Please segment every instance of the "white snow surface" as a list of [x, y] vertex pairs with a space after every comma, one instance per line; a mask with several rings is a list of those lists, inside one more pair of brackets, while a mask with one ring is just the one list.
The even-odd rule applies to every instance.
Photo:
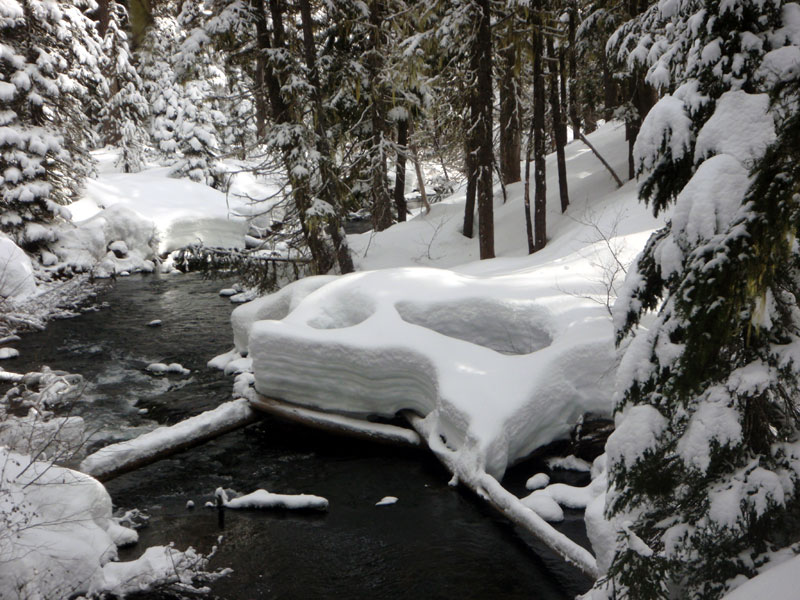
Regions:
[[765, 571], [724, 596], [722, 600], [750, 600], [764, 598], [771, 600], [793, 600], [797, 598], [800, 587], [800, 555], [775, 565], [776, 561], [769, 563], [769, 568]]
[[82, 471], [98, 476], [114, 471], [121, 465], [154, 455], [167, 448], [173, 447], [197, 438], [217, 429], [247, 418], [253, 412], [246, 400], [235, 400], [223, 404], [214, 409], [184, 420], [172, 426], [163, 426], [133, 439], [109, 445], [82, 460], [80, 467]]
[[78, 594], [107, 592], [120, 596], [133, 591], [147, 591], [148, 585], [181, 579], [190, 584], [192, 578], [183, 571], [203, 559], [191, 549], [183, 553], [173, 548], [158, 547], [149, 548], [139, 560], [117, 563], [117, 546], [134, 542], [138, 539], [136, 532], [121, 525], [112, 516], [112, 501], [105, 488], [96, 480], [82, 473], [57, 466], [49, 462], [33, 461], [29, 457], [0, 447], [0, 513], [3, 517], [0, 529], [0, 598], [27, 598], [33, 600], [71, 597]]
[[251, 493], [228, 500], [225, 492], [219, 488], [216, 493], [222, 494], [224, 507], [232, 509], [244, 509], [248, 508], [265, 509], [310, 510], [328, 510], [329, 503], [327, 499], [319, 496], [307, 494], [279, 494], [269, 492], [263, 489], [259, 489]]
[[20, 300], [35, 294], [36, 290], [36, 283], [34, 277], [32, 263], [26, 253], [22, 250], [8, 237], [0, 232], [0, 303], [3, 299]]
[[[447, 446], [478, 471], [500, 476], [508, 465], [542, 445], [567, 435], [583, 413], [610, 414], [616, 358], [611, 321], [606, 310], [602, 272], [613, 258], [600, 233], [608, 237], [620, 260], [628, 263], [658, 223], [637, 203], [633, 183], [618, 190], [594, 155], [578, 141], [566, 147], [572, 205], [566, 215], [560, 215], [554, 160], [550, 157], [548, 221], [550, 236], [546, 249], [527, 257], [522, 202], [523, 184], [508, 185], [508, 202], [496, 193], [495, 218], [497, 259], [463, 264], [477, 257], [478, 243], [459, 234], [464, 199], [463, 192], [433, 206], [433, 210], [378, 234], [360, 234], [349, 238], [360, 272], [340, 277], [310, 277], [235, 310], [232, 317], [236, 350], [252, 359], [255, 389], [263, 395], [333, 412], [390, 417], [405, 409], [425, 416], [430, 437], [444, 437]], [[608, 124], [591, 136], [593, 143], [620, 172], [626, 163], [624, 133], [619, 124]]]

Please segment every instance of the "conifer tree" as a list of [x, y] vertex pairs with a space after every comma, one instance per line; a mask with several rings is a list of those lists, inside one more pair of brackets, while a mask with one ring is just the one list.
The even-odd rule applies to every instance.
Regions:
[[[718, 598], [770, 561], [770, 553], [797, 542], [800, 489], [799, 373], [797, 354], [800, 332], [798, 250], [794, 241], [800, 232], [798, 85], [794, 80], [781, 102], [772, 105], [766, 93], [777, 70], [796, 77], [782, 57], [785, 45], [800, 43], [783, 21], [782, 5], [739, 0], [734, 3], [699, 0], [681, 5], [661, 4], [620, 30], [634, 56], [648, 57], [648, 81], [674, 93], [661, 98], [644, 122], [634, 151], [643, 180], [639, 194], [658, 212], [674, 204], [671, 222], [652, 236], [630, 273], [613, 313], [619, 338], [627, 344], [619, 375], [621, 394], [617, 408], [617, 428], [607, 445], [610, 480], [606, 511], [618, 534], [614, 558], [597, 590], [615, 598]], [[635, 327], [647, 312], [656, 310], [646, 329]]]
[[106, 58], [106, 70], [111, 90], [111, 97], [100, 113], [101, 129], [107, 143], [119, 145], [120, 153], [117, 165], [126, 173], [139, 172], [144, 167], [144, 153], [148, 140], [148, 134], [144, 127], [149, 114], [148, 105], [142, 93], [143, 84], [132, 61], [126, 30], [127, 26], [127, 13], [124, 6], [113, 0], [108, 1], [108, 21], [104, 38], [103, 47]]
[[107, 87], [100, 69], [101, 43], [94, 26], [83, 11], [89, 6], [82, 2], [40, 2], [32, 0], [9, 0], [0, 6], [0, 138], [0, 225], [14, 236], [19, 243], [31, 249], [54, 238], [53, 231], [42, 226], [65, 214], [61, 206], [74, 199], [81, 188], [83, 179], [93, 169], [89, 149], [92, 139], [88, 116], [98, 109], [100, 95], [107, 93]]

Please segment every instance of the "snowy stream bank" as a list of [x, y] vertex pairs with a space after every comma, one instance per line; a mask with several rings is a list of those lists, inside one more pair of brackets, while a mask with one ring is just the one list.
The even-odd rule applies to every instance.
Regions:
[[[535, 542], [526, 543], [475, 500], [446, 486], [449, 476], [427, 453], [351, 441], [268, 420], [123, 476], [106, 485], [119, 508], [137, 507], [150, 513], [149, 527], [141, 530], [139, 545], [119, 551], [122, 559], [138, 558], [142, 547], [175, 541], [178, 547], [192, 546], [207, 553], [222, 532], [224, 539], [210, 566], [234, 568], [235, 573], [210, 587], [223, 598], [250, 598], [254, 595], [320, 598], [336, 594], [367, 594], [376, 598], [415, 598], [439, 595], [469, 598], [502, 597], [570, 598], [588, 588], [588, 581]], [[210, 409], [230, 398], [230, 379], [204, 366], [206, 361], [228, 343], [230, 304], [217, 295], [220, 284], [189, 276], [137, 276], [118, 281], [109, 294], [110, 309], [51, 324], [45, 332], [29, 335], [16, 345], [22, 354], [6, 366], [24, 372], [44, 363], [84, 374], [88, 383], [85, 403], [75, 408], [107, 444]], [[282, 493], [313, 493], [330, 500], [326, 515], [297, 515], [247, 510], [228, 513], [224, 531], [219, 531], [215, 511], [186, 509], [188, 499], [201, 507], [216, 487], [247, 493], [259, 488]], [[179, 362], [192, 371], [189, 376], [152, 376], [144, 370], [152, 362]], [[558, 527], [586, 545], [580, 514], [571, 511]], [[526, 466], [523, 475], [508, 474], [522, 481], [546, 465]], [[374, 505], [387, 495], [398, 498], [398, 503], [378, 508]], [[157, 317], [163, 321], [159, 329], [146, 326]]]

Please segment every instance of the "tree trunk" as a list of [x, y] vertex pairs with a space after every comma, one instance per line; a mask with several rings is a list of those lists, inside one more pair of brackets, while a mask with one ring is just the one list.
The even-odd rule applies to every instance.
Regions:
[[533, 119], [534, 141], [534, 179], [535, 183], [534, 206], [534, 252], [542, 249], [546, 244], [546, 185], [545, 112], [545, 84], [543, 70], [543, 57], [544, 49], [541, 10], [541, 0], [534, 3], [533, 24]]
[[474, 221], [476, 190], [477, 179], [475, 175], [475, 159], [472, 146], [471, 133], [469, 133], [465, 145], [465, 151], [464, 160], [467, 177], [463, 233], [464, 237], [471, 238], [474, 236]]
[[408, 137], [408, 119], [398, 120], [397, 127], [397, 146], [394, 197], [394, 201], [397, 211], [398, 217], [398, 221], [402, 222], [406, 221], [407, 216], [407, 206], [405, 198], [405, 186], [406, 164]]
[[500, 105], [500, 171], [502, 183], [508, 184], [520, 181], [521, 128], [520, 117], [517, 66], [517, 49], [514, 43], [509, 43], [508, 47], [501, 53], [502, 71], [499, 83]]
[[332, 157], [327, 138], [327, 121], [322, 100], [322, 90], [316, 60], [316, 45], [313, 33], [313, 24], [309, 0], [299, 0], [305, 59], [312, 91], [314, 120], [316, 124], [316, 143], [319, 156], [319, 165], [322, 189], [320, 196], [332, 207], [332, 213], [326, 217], [326, 229], [333, 242], [335, 255], [342, 274], [355, 271], [341, 223], [338, 181], [332, 167]]
[[577, 4], [576, 0], [570, 0], [569, 6], [568, 25], [568, 51], [569, 73], [569, 115], [573, 131], [573, 138], [577, 140], [580, 136], [580, 118], [578, 110], [577, 85], [577, 62], [576, 41], [577, 19]]
[[566, 144], [566, 125], [562, 119], [562, 112], [557, 64], [552, 37], [547, 38], [547, 50], [549, 59], [550, 85], [550, 102], [556, 151], [560, 201], [562, 214], [567, 210], [569, 203], [568, 188], [564, 148]]
[[530, 171], [531, 155], [534, 133], [534, 124], [532, 119], [526, 147], [525, 170], [524, 205], [524, 212], [525, 218], [528, 249], [528, 253], [531, 254], [535, 251], [533, 228], [531, 219], [530, 200]]
[[478, 4], [479, 10], [477, 36], [473, 50], [477, 57], [477, 77], [479, 120], [474, 126], [477, 134], [477, 145], [476, 168], [478, 176], [476, 189], [479, 221], [479, 242], [481, 259], [494, 258], [493, 185], [493, 134], [492, 45], [490, 23], [490, 0], [479, 0]]
[[374, 231], [381, 231], [392, 226], [391, 199], [387, 185], [387, 174], [386, 155], [384, 149], [386, 127], [384, 116], [382, 91], [380, 88], [379, 79], [383, 65], [383, 44], [381, 27], [384, 9], [382, 0], [371, 0], [370, 5], [370, 46], [366, 59], [370, 90], [370, 118], [372, 131], [371, 148], [371, 188], [372, 220]]

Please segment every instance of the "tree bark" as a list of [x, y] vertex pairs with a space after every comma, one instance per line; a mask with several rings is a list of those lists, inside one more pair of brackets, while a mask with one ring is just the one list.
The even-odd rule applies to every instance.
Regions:
[[477, 35], [473, 51], [477, 57], [477, 77], [479, 120], [473, 125], [477, 135], [477, 144], [476, 169], [478, 175], [476, 188], [479, 220], [479, 242], [481, 259], [494, 258], [493, 185], [493, 153], [492, 132], [493, 128], [492, 57], [492, 44], [490, 24], [490, 0], [478, 0], [479, 9]]
[[538, 0], [533, 7], [533, 86], [534, 171], [535, 192], [534, 197], [534, 252], [544, 248], [546, 244], [546, 205], [545, 118], [545, 84], [543, 70], [543, 61], [544, 47], [543, 38], [542, 1]]
[[570, 0], [568, 18], [568, 51], [569, 73], [569, 115], [573, 131], [573, 139], [578, 139], [580, 135], [580, 118], [578, 110], [577, 85], [577, 62], [576, 41], [577, 19], [577, 0]]
[[520, 181], [521, 130], [517, 66], [517, 49], [515, 44], [509, 43], [507, 48], [502, 51], [501, 55], [502, 73], [499, 83], [500, 105], [500, 170], [502, 183], [508, 184]]
[[475, 172], [475, 159], [472, 146], [471, 132], [469, 133], [465, 145], [465, 149], [464, 160], [467, 177], [463, 230], [463, 235], [468, 238], [473, 238], [474, 234], [474, 220], [477, 178]]
[[548, 36], [547, 47], [549, 61], [550, 83], [550, 100], [554, 137], [556, 149], [560, 200], [562, 214], [567, 210], [569, 203], [567, 176], [564, 148], [566, 144], [566, 125], [562, 118], [562, 110], [560, 98], [560, 89], [557, 65], [559, 64], [555, 54], [552, 38]]
[[407, 148], [408, 142], [408, 119], [397, 121], [397, 142], [396, 165], [395, 176], [394, 201], [398, 216], [398, 221], [402, 222], [406, 221], [407, 215], [407, 206], [405, 198], [405, 184]]
[[326, 230], [333, 241], [335, 256], [342, 274], [355, 271], [341, 222], [338, 182], [332, 168], [332, 157], [327, 138], [327, 121], [322, 100], [322, 91], [316, 59], [316, 45], [313, 32], [313, 24], [309, 0], [299, 0], [305, 61], [312, 90], [312, 94], [317, 150], [319, 154], [319, 164], [322, 189], [320, 196], [332, 207], [332, 213], [326, 216]]
[[528, 253], [531, 254], [535, 251], [534, 239], [530, 205], [530, 170], [531, 156], [534, 134], [534, 123], [532, 118], [526, 148], [525, 171], [524, 204], [524, 211], [526, 227], [526, 232], [528, 249]]
[[370, 90], [370, 117], [372, 132], [370, 151], [371, 155], [371, 188], [372, 220], [374, 231], [382, 231], [392, 225], [391, 200], [387, 184], [387, 168], [384, 147], [386, 128], [384, 116], [382, 91], [379, 79], [383, 64], [383, 54], [382, 24], [384, 9], [383, 0], [371, 0], [369, 23], [370, 24], [369, 49], [366, 59]]

